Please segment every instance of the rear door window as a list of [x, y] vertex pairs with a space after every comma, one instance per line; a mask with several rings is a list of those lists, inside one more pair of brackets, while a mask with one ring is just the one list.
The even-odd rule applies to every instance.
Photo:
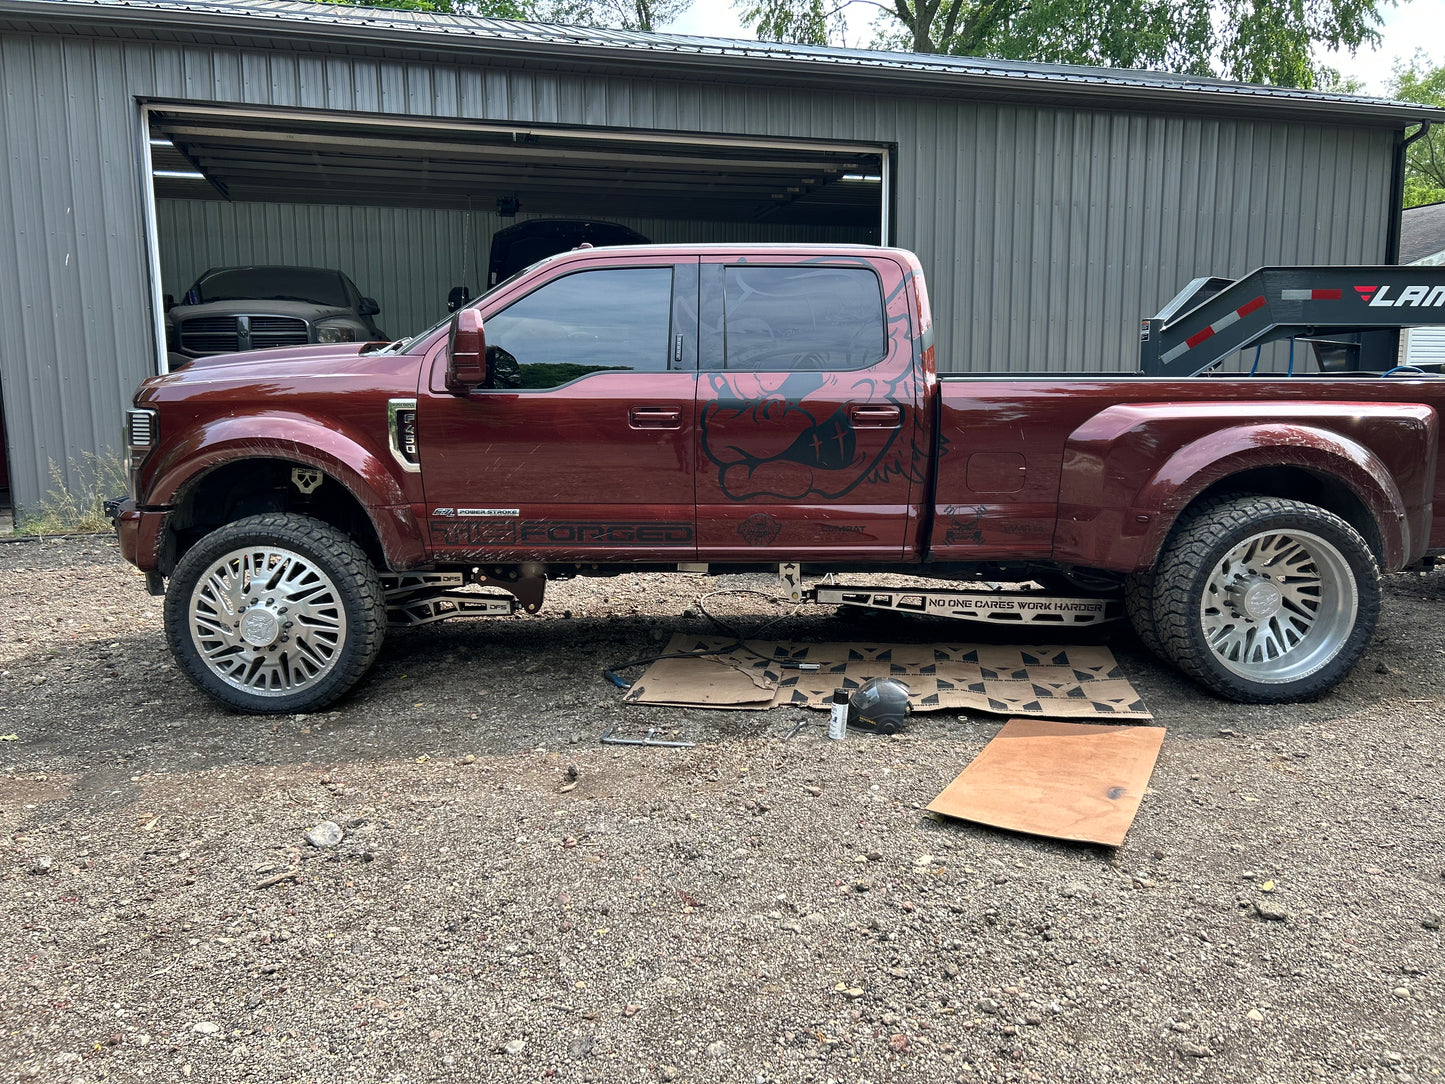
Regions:
[[728, 265], [724, 270], [724, 365], [729, 370], [846, 370], [866, 367], [880, 361], [886, 354], [885, 320], [881, 284], [875, 272], [868, 268], [760, 265]]

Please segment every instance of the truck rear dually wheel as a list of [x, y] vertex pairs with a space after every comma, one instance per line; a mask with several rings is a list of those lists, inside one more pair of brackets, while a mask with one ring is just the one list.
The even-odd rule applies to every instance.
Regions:
[[203, 691], [221, 703], [246, 712], [269, 714], [316, 710], [336, 700], [367, 671], [380, 649], [386, 626], [385, 600], [377, 571], [356, 542], [332, 526], [301, 514], [264, 514], [233, 522], [205, 537], [184, 555], [171, 577], [165, 601], [165, 625], [170, 646], [183, 671]]
[[1207, 505], [1181, 523], [1161, 553], [1154, 582], [1154, 629], [1165, 655], [1194, 679], [1227, 698], [1254, 703], [1288, 702], [1322, 694], [1340, 682], [1365, 652], [1377, 621], [1380, 598], [1379, 569], [1369, 546], [1347, 522], [1318, 506], [1282, 498], [1242, 497]]

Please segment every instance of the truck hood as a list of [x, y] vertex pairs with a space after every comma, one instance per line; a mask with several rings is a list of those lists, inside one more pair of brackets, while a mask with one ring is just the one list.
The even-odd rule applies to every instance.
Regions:
[[[364, 343], [348, 343], [286, 347], [206, 356], [192, 360], [159, 379], [171, 383], [206, 382], [231, 379], [252, 383], [263, 380], [325, 376], [364, 375], [379, 368], [391, 368], [395, 360], [394, 355], [362, 354]], [[384, 359], [390, 364], [378, 365]]]
[[198, 317], [254, 315], [270, 315], [291, 317], [311, 321], [335, 317], [349, 317], [356, 322], [360, 319], [355, 312], [346, 307], [329, 306], [316, 303], [286, 300], [252, 299], [237, 299], [210, 302], [194, 305], [176, 305], [167, 312], [167, 317], [174, 322], [182, 322]]

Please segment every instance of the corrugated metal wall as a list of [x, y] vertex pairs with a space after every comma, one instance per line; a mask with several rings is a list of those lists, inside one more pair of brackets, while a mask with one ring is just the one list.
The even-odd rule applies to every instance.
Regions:
[[1445, 363], [1445, 328], [1414, 328], [1405, 333], [1402, 349], [1402, 363], [1407, 364], [1439, 366]]
[[[178, 298], [202, 271], [217, 266], [269, 263], [338, 268], [350, 276], [364, 295], [374, 297], [382, 307], [377, 322], [392, 337], [402, 337], [424, 329], [445, 315], [449, 288], [465, 282], [476, 296], [485, 286], [492, 234], [502, 228], [537, 216], [522, 214], [504, 220], [493, 212], [173, 200], [156, 203], [164, 290]], [[658, 243], [751, 241], [856, 243], [864, 241], [863, 230], [736, 223], [681, 222], [657, 219], [612, 218]]]
[[50, 463], [61, 471], [67, 486], [84, 485], [88, 458], [117, 447], [121, 412], [138, 380], [151, 370], [153, 355], [141, 204], [137, 110], [116, 51], [102, 64], [89, 48], [57, 40], [0, 38], [0, 141], [5, 160], [0, 175], [0, 399], [3, 404], [13, 498], [18, 506], [35, 506], [51, 488]]
[[917, 249], [929, 274], [942, 364], [953, 371], [1108, 371], [1134, 364], [1137, 323], [1198, 273], [1236, 273], [1260, 263], [1378, 262], [1384, 257], [1393, 137], [1388, 130], [1168, 117], [908, 98], [872, 93], [862, 78], [857, 94], [656, 78], [640, 58], [635, 78], [490, 68], [483, 63], [444, 65], [288, 51], [280, 38], [266, 51], [104, 40], [7, 37], [0, 40], [5, 168], [0, 175], [0, 236], [14, 239], [17, 259], [0, 262], [0, 363], [17, 501], [32, 504], [45, 489], [45, 465], [114, 444], [118, 416], [131, 388], [152, 367], [136, 97], [456, 117], [897, 143], [897, 244]]

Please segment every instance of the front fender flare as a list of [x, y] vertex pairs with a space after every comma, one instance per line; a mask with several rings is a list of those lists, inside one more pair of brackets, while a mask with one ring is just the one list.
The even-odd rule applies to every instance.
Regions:
[[279, 460], [317, 468], [344, 487], [359, 504], [375, 529], [389, 568], [399, 570], [420, 567], [428, 561], [422, 535], [410, 502], [390, 468], [387, 450], [372, 450], [345, 433], [307, 418], [269, 414], [265, 417], [239, 416], [216, 420], [188, 434], [186, 438], [166, 451], [165, 458], [157, 466], [147, 493], [148, 506], [173, 505], [216, 468], [247, 459]]

